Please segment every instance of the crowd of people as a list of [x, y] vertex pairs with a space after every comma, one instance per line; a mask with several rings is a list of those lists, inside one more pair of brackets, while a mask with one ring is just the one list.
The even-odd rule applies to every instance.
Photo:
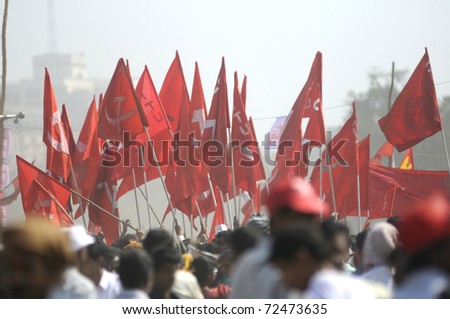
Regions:
[[100, 236], [92, 236], [81, 227], [59, 228], [41, 219], [30, 219], [24, 223], [7, 227], [3, 233], [0, 255], [0, 298], [70, 298], [171, 299], [263, 298], [267, 299], [306, 298], [342, 299], [405, 298], [450, 298], [450, 219], [449, 204], [443, 196], [433, 195], [427, 200], [413, 205], [410, 210], [373, 225], [355, 236], [350, 234], [346, 225], [333, 214], [328, 216], [312, 187], [302, 179], [295, 178], [272, 188], [266, 204], [269, 212], [269, 217], [255, 214], [246, 225], [227, 231], [223, 226], [210, 243], [203, 235], [195, 239], [183, 237], [178, 226], [175, 237], [163, 229], [152, 229], [145, 234], [139, 231], [135, 234], [125, 233], [109, 247]]

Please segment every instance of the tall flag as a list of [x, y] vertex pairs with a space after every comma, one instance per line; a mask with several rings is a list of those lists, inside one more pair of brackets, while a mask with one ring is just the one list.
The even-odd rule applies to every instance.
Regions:
[[[34, 216], [38, 215], [43, 217], [52, 223], [58, 226], [65, 227], [69, 227], [74, 224], [73, 220], [67, 212], [54, 196], [46, 189], [37, 180], [33, 180], [30, 189], [28, 193], [27, 204], [29, 206], [24, 209], [27, 217]], [[70, 194], [68, 190], [66, 191]]]
[[[91, 194], [90, 200], [115, 216], [119, 218], [118, 201], [117, 192], [118, 194], [117, 177], [114, 168], [104, 166], [100, 166], [100, 170], [97, 176], [94, 188]], [[117, 220], [106, 214], [93, 205], [89, 205], [89, 217], [92, 222], [97, 225], [100, 226], [105, 236], [106, 242], [110, 245], [119, 238], [119, 225]], [[108, 142], [103, 145], [101, 160], [109, 153], [118, 151], [117, 143]]]
[[247, 77], [245, 74], [244, 77], [240, 93], [244, 108], [246, 111], [246, 107], [247, 91]]
[[210, 156], [210, 152], [214, 151], [218, 155], [211, 159], [212, 163], [205, 163], [209, 168], [211, 181], [218, 186], [223, 193], [227, 193], [231, 184], [231, 172], [228, 165], [230, 161], [227, 149], [228, 143], [227, 130], [230, 126], [226, 77], [225, 61], [222, 57], [222, 65], [216, 83], [210, 108], [202, 138], [203, 152], [205, 158]]
[[181, 108], [183, 102], [183, 98], [184, 90], [186, 86], [181, 63], [179, 55], [177, 51], [174, 59], [167, 73], [160, 90], [159, 96], [166, 113], [172, 129], [174, 132], [178, 131], [179, 127]]
[[200, 73], [197, 61], [195, 64], [195, 68], [193, 84], [191, 98], [191, 107], [190, 116], [194, 131], [194, 135], [196, 140], [200, 140], [205, 126], [206, 117], [207, 115], [206, 106]]
[[216, 227], [222, 224], [226, 224], [225, 215], [224, 201], [223, 200], [222, 195], [217, 187], [214, 187], [214, 192], [217, 199], [217, 206], [214, 213], [214, 217], [211, 226], [210, 234], [207, 240], [211, 241], [216, 237], [215, 231]]
[[44, 94], [43, 107], [44, 105], [43, 118], [43, 141], [47, 147], [47, 157], [46, 168], [53, 174], [66, 180], [69, 175], [71, 168], [70, 153], [68, 141], [65, 132], [58, 110], [58, 108], [51, 81], [47, 68], [45, 70]]
[[106, 92], [99, 113], [98, 132], [99, 138], [122, 141], [124, 132], [130, 132], [131, 136], [134, 137], [143, 131], [143, 126], [148, 127], [149, 123], [135, 92], [133, 86], [129, 71], [122, 57], [118, 62], [115, 70]]
[[73, 134], [68, 114], [66, 108], [65, 104], [62, 105], [61, 119], [64, 130], [67, 138], [69, 150], [70, 157], [73, 162], [73, 158], [76, 145]]
[[433, 135], [442, 129], [441, 121], [432, 72], [427, 50], [425, 50], [425, 53], [409, 80], [395, 101], [389, 113], [379, 120], [380, 127], [389, 142], [400, 152], [412, 147], [428, 137]]
[[412, 148], [409, 148], [403, 158], [399, 167], [400, 169], [409, 170], [414, 170], [414, 162]]
[[234, 75], [233, 111], [232, 118], [231, 141], [240, 147], [232, 147], [233, 164], [235, 179], [235, 185], [248, 192], [252, 198], [256, 190], [256, 181], [253, 168], [259, 163], [257, 149], [257, 144], [254, 139], [252, 129], [249, 123], [241, 96], [239, 91], [237, 71]]
[[[260, 160], [259, 160], [257, 165], [253, 167], [253, 174], [255, 178], [257, 181], [266, 179], [266, 175], [264, 165], [264, 163], [262, 159], [263, 158], [260, 153], [259, 144], [256, 148], [256, 153], [257, 153]], [[257, 143], [258, 142], [257, 140], [256, 133], [253, 122], [252, 117], [249, 117], [249, 124], [252, 131], [252, 135], [253, 141]]]
[[16, 156], [18, 173], [20, 187], [23, 207], [26, 214], [30, 207], [34, 207], [35, 201], [29, 202], [31, 200], [36, 198], [36, 187], [32, 186], [35, 180], [41, 184], [44, 189], [51, 193], [54, 198], [65, 207], [69, 200], [70, 196], [70, 190], [65, 186], [53, 178], [18, 156]]
[[287, 178], [294, 175], [296, 166], [293, 162], [298, 162], [298, 158], [293, 154], [300, 151], [302, 138], [302, 119], [311, 117], [312, 112], [318, 103], [321, 103], [322, 97], [321, 91], [322, 83], [322, 56], [321, 52], [317, 52], [316, 56], [314, 61], [308, 78], [305, 84], [295, 102], [286, 120], [284, 129], [280, 139], [280, 143], [288, 143], [293, 146], [289, 147], [279, 148], [276, 157], [276, 165], [272, 172], [270, 180], [273, 182]]
[[[94, 96], [87, 113], [82, 128], [79, 135], [74, 154], [73, 166], [79, 192], [85, 197], [90, 198], [91, 193], [94, 188], [99, 169], [100, 155], [100, 151], [101, 145], [99, 144], [97, 122], [98, 124], [98, 114]], [[84, 213], [84, 209], [78, 212], [75, 218], [79, 217], [80, 213]], [[73, 199], [77, 200], [76, 195]], [[82, 207], [84, 207], [84, 203], [82, 202]]]
[[384, 157], [389, 158], [391, 158], [393, 154], [393, 147], [391, 143], [387, 142], [385, 142], [380, 148], [374, 157], [374, 161], [381, 163], [381, 162]]

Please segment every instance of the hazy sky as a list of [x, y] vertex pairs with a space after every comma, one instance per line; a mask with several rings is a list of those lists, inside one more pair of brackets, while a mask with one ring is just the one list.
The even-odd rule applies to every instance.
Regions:
[[[424, 46], [428, 47], [436, 84], [450, 80], [450, 18], [450, 1], [442, 0], [431, 1], [391, 0], [365, 1], [298, 1], [228, 0], [224, 1], [174, 0], [155, 1], [143, 0], [55, 0], [54, 8], [58, 49], [60, 53], [81, 52], [86, 54], [89, 76], [109, 80], [120, 56], [129, 59], [133, 77], [138, 77], [144, 65], [148, 65], [158, 89], [175, 54], [175, 50], [179, 50], [188, 84], [191, 85], [195, 60], [199, 63], [208, 105], [220, 65], [221, 57], [225, 55], [230, 93], [232, 88], [232, 72], [238, 69], [241, 79], [244, 72], [248, 77], [248, 113], [256, 118], [260, 118], [287, 114], [306, 79], [316, 51], [323, 52], [323, 81], [324, 109], [343, 104], [349, 90], [363, 90], [368, 86], [367, 73], [375, 67], [388, 71], [394, 60], [398, 69], [406, 68], [412, 71], [424, 53]], [[31, 76], [31, 56], [48, 51], [48, 0], [15, 0], [10, 2], [8, 26], [8, 81], [13, 82]], [[324, 112], [328, 125], [339, 125], [347, 111], [346, 107]], [[272, 120], [256, 122], [259, 137], [272, 124]], [[450, 93], [450, 83], [437, 86], [438, 97]]]

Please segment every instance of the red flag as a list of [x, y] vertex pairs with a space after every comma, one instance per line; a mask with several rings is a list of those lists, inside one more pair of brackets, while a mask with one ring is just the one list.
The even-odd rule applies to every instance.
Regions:
[[222, 63], [214, 92], [210, 110], [205, 124], [205, 128], [203, 133], [202, 140], [204, 160], [209, 157], [209, 150], [218, 150], [217, 155], [212, 159], [213, 163], [204, 163], [209, 167], [210, 177], [212, 182], [219, 187], [222, 192], [227, 193], [231, 184], [231, 172], [229, 168], [230, 159], [227, 149], [228, 143], [227, 130], [230, 126], [226, 77], [225, 61], [222, 57]]
[[133, 137], [142, 132], [144, 126], [148, 128], [149, 124], [133, 87], [131, 77], [123, 59], [121, 58], [118, 63], [108, 87], [103, 100], [102, 106], [99, 113], [98, 132], [100, 138], [122, 141], [123, 137], [123, 132], [130, 132]]
[[68, 115], [65, 104], [62, 105], [61, 120], [62, 124], [67, 138], [69, 150], [70, 157], [73, 162], [73, 158], [76, 145], [71, 127]]
[[[266, 175], [264, 166], [263, 162], [263, 158], [260, 153], [259, 144], [256, 148], [256, 151], [260, 159], [260, 160], [256, 166], [254, 166], [253, 170], [253, 174], [255, 178], [257, 181], [266, 179]], [[253, 123], [252, 117], [250, 117], [249, 120], [249, 124], [252, 131], [252, 133], [253, 141], [258, 142], [257, 139], [256, 134]]]
[[397, 188], [395, 186], [387, 192], [383, 197], [379, 199], [378, 204], [374, 207], [366, 221], [363, 229], [369, 228], [371, 221], [378, 219], [386, 219], [392, 216], [395, 199], [395, 196]]
[[414, 170], [414, 162], [412, 148], [409, 148], [402, 160], [399, 167], [401, 169], [410, 170]]
[[[261, 192], [260, 185], [258, 185], [254, 197], [247, 201], [244, 205], [241, 210], [244, 214], [244, 218], [241, 224], [242, 225], [243, 225], [247, 224], [249, 220], [252, 216], [252, 214], [256, 213], [260, 213], [261, 201]], [[253, 206], [252, 204], [253, 201]]]
[[[79, 135], [74, 155], [73, 165], [79, 191], [85, 197], [89, 198], [94, 187], [99, 169], [100, 155], [100, 148], [97, 129], [98, 115], [94, 97], [88, 110], [83, 126]], [[80, 212], [75, 215], [75, 218], [79, 218]], [[77, 200], [82, 203], [83, 208], [85, 203], [79, 200]], [[74, 199], [78, 199], [75, 195]], [[84, 213], [84, 208], [82, 210]]]
[[[117, 199], [117, 193], [118, 189], [117, 184], [117, 176], [116, 176], [113, 168], [105, 166], [100, 166], [100, 170], [98, 174], [94, 189], [91, 195], [91, 200], [98, 205], [115, 216], [119, 218], [118, 204]], [[118, 221], [101, 211], [93, 205], [89, 205], [89, 217], [92, 221], [92, 222], [101, 227], [104, 234], [106, 242], [110, 245], [113, 242], [119, 238], [119, 226]], [[101, 156], [104, 157], [106, 153], [113, 150], [117, 151], [117, 146], [112, 143], [109, 143], [105, 145]]]
[[216, 209], [214, 213], [214, 217], [212, 222], [211, 225], [210, 236], [209, 234], [208, 240], [211, 242], [215, 237], [216, 236], [215, 231], [216, 226], [223, 224], [226, 224], [225, 217], [225, 212], [223, 200], [222, 195], [220, 191], [217, 187], [214, 187], [214, 190], [217, 201], [217, 205]]
[[322, 56], [321, 52], [317, 52], [316, 56], [314, 61], [308, 78], [305, 84], [295, 102], [288, 117], [285, 122], [285, 126], [282, 134], [280, 138], [280, 143], [290, 143], [292, 147], [279, 148], [277, 153], [276, 162], [276, 167], [273, 169], [270, 180], [272, 182], [287, 178], [294, 175], [294, 170], [297, 165], [293, 163], [300, 160], [294, 156], [295, 152], [299, 152], [301, 148], [300, 142], [302, 141], [302, 121], [303, 117], [307, 118], [311, 117], [312, 111], [321, 101], [322, 73]]
[[48, 70], [45, 68], [44, 99], [43, 104], [44, 108], [43, 115], [43, 141], [47, 147], [47, 159], [46, 168], [55, 175], [61, 177], [66, 181], [71, 169], [70, 152], [67, 139], [58, 110], [57, 104]]
[[373, 159], [378, 162], [381, 163], [382, 158], [384, 157], [391, 158], [393, 154], [393, 146], [389, 142], [385, 142], [381, 147], [376, 154]]
[[172, 129], [174, 131], [178, 131], [180, 118], [181, 107], [183, 100], [183, 96], [186, 86], [182, 68], [180, 58], [177, 50], [175, 58], [172, 63], [167, 73], [161, 88], [160, 91], [159, 96], [166, 113]]
[[192, 124], [194, 131], [194, 135], [197, 140], [200, 140], [205, 126], [205, 122], [207, 114], [206, 110], [206, 106], [199, 69], [197, 62], [195, 64], [195, 70], [192, 90], [191, 99], [191, 112], [190, 116]]
[[149, 72], [146, 65], [145, 68], [137, 85], [136, 89], [136, 93], [141, 104], [144, 112], [148, 120], [149, 124], [149, 131], [150, 135], [154, 138], [158, 134], [162, 132], [170, 132], [170, 125], [156, 90]]
[[[52, 223], [59, 226], [65, 227], [72, 226], [74, 223], [72, 219], [62, 206], [53, 195], [40, 184], [37, 180], [33, 180], [30, 189], [28, 193], [27, 204], [29, 207], [25, 208], [25, 213], [27, 217], [38, 215], [42, 216], [48, 220]], [[70, 193], [67, 189], [68, 195], [70, 195]]]
[[22, 197], [22, 202], [25, 213], [29, 207], [33, 207], [34, 203], [28, 203], [28, 199], [31, 198], [32, 184], [34, 180], [38, 181], [46, 190], [54, 196], [55, 199], [65, 207], [69, 200], [70, 196], [70, 191], [67, 187], [60, 183], [58, 181], [37, 168], [20, 157], [16, 156], [19, 181]]
[[240, 94], [241, 96], [244, 108], [244, 110], [246, 109], [246, 105], [247, 91], [247, 77], [245, 74], [244, 77]]
[[395, 101], [390, 111], [386, 116], [379, 120], [380, 127], [389, 142], [400, 152], [401, 152], [417, 144], [426, 138], [438, 132], [442, 129], [441, 122], [433, 77], [430, 64], [427, 50], [404, 88]]

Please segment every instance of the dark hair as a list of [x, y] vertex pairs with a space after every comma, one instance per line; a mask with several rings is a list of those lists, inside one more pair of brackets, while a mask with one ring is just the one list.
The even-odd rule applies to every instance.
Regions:
[[232, 250], [236, 257], [240, 255], [244, 252], [250, 249], [256, 245], [258, 241], [261, 236], [254, 228], [246, 226], [239, 228], [231, 233], [230, 240], [230, 245]]
[[126, 246], [130, 244], [130, 241], [138, 241], [138, 239], [136, 235], [134, 234], [125, 234], [117, 240], [110, 245], [113, 247], [115, 247], [121, 250]]
[[131, 250], [125, 252], [120, 259], [119, 270], [119, 277], [122, 284], [125, 289], [137, 289], [143, 286], [147, 281], [151, 275], [153, 271], [153, 261], [151, 257], [145, 252], [140, 250]]
[[97, 260], [101, 257], [108, 259], [112, 258], [113, 255], [115, 255], [115, 251], [106, 245], [103, 241], [97, 240], [95, 242], [87, 247], [88, 254], [89, 258], [93, 260]]
[[338, 222], [334, 222], [329, 220], [325, 220], [321, 225], [321, 229], [324, 236], [326, 240], [331, 240], [340, 234], [343, 234], [348, 237], [349, 235], [349, 231], [348, 227], [344, 224]]
[[143, 246], [146, 251], [151, 255], [153, 251], [158, 248], [174, 248], [174, 240], [170, 233], [162, 229], [156, 229], [148, 232], [146, 236], [143, 241]]
[[162, 247], [154, 250], [152, 254], [153, 259], [154, 263], [154, 268], [155, 272], [159, 270], [165, 266], [167, 264], [177, 264], [181, 262], [181, 257], [179, 253], [174, 249], [176, 248], [170, 248]]
[[388, 223], [392, 225], [398, 229], [399, 226], [402, 221], [401, 217], [396, 215], [392, 216], [391, 216], [385, 221]]
[[326, 243], [323, 236], [317, 228], [311, 226], [307, 227], [302, 225], [296, 225], [295, 227], [291, 227], [277, 233], [274, 239], [271, 260], [275, 262], [282, 260], [292, 260], [300, 249], [306, 249], [315, 261], [320, 262], [326, 261], [328, 258], [328, 251]]
[[212, 271], [212, 267], [208, 261], [204, 258], [204, 257], [200, 256], [194, 259], [192, 263], [193, 271], [193, 273], [197, 279], [198, 282], [201, 288], [207, 285]]
[[368, 231], [368, 229], [364, 229], [364, 230], [357, 234], [356, 239], [356, 247], [358, 251], [362, 251], [364, 246], [364, 243], [367, 237]]

